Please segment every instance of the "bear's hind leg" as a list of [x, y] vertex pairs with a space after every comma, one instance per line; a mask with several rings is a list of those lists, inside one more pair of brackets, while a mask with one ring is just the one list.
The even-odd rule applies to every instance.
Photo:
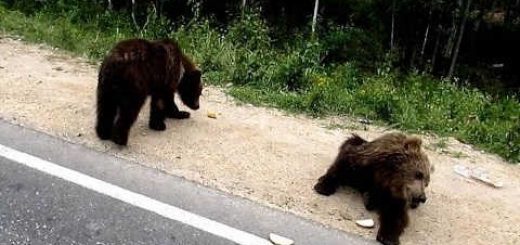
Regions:
[[106, 91], [103, 91], [104, 88], [98, 88], [97, 97], [97, 120], [95, 129], [98, 137], [102, 140], [106, 140], [111, 138], [111, 135], [115, 117], [117, 112], [117, 106], [114, 100], [113, 96]]
[[342, 174], [341, 172], [342, 170], [341, 166], [342, 164], [341, 159], [338, 158], [333, 164], [327, 171], [326, 174], [319, 178], [318, 183], [314, 185], [314, 190], [318, 193], [322, 195], [328, 196], [334, 194], [341, 183], [340, 179]]
[[320, 194], [328, 196], [334, 194], [339, 186], [344, 184], [349, 181], [349, 176], [357, 174], [356, 173], [352, 173], [352, 169], [348, 160], [345, 156], [344, 152], [340, 152], [336, 158], [334, 162], [329, 168], [326, 173], [326, 174], [319, 178], [318, 183], [314, 186], [314, 190]]
[[376, 202], [376, 198], [374, 194], [369, 191], [367, 191], [362, 193], [363, 201], [365, 207], [368, 211], [372, 211], [376, 209], [377, 205]]
[[165, 103], [167, 103], [164, 99], [163, 97], [156, 95], [152, 95], [149, 123], [149, 128], [153, 130], [162, 131], [166, 129], [166, 126], [164, 121], [166, 117], [165, 110]]
[[144, 95], [132, 101], [123, 101], [119, 106], [119, 113], [115, 123], [113, 135], [112, 139], [114, 143], [125, 146], [127, 145], [129, 132], [133, 124], [136, 120], [143, 104], [144, 104], [145, 99]]

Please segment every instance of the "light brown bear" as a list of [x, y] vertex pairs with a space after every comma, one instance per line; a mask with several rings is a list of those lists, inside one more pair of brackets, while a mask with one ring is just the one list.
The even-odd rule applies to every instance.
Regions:
[[380, 225], [377, 236], [377, 240], [386, 245], [394, 245], [399, 244], [399, 238], [408, 224], [409, 220], [407, 212], [409, 208], [415, 208], [426, 201], [425, 188], [429, 185], [431, 167], [427, 156], [421, 149], [422, 141], [418, 138], [399, 133], [389, 133], [369, 142], [355, 134], [344, 142], [335, 161], [314, 187], [317, 192], [327, 196], [333, 194], [340, 185], [348, 185], [360, 191], [363, 196], [365, 207], [369, 210], [376, 210], [379, 215]]

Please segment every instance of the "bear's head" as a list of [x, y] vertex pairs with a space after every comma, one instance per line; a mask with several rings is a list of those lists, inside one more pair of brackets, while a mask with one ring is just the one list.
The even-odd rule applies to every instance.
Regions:
[[201, 71], [197, 70], [191, 71], [185, 71], [178, 86], [178, 92], [180, 96], [183, 103], [190, 108], [194, 110], [199, 109], [199, 99], [203, 89], [201, 77]]
[[408, 137], [403, 141], [405, 158], [401, 166], [402, 174], [404, 175], [405, 191], [411, 209], [417, 208], [421, 203], [425, 203], [427, 199], [425, 192], [425, 188], [429, 185], [430, 179], [430, 173], [434, 170], [427, 156], [421, 149], [422, 142], [419, 138], [413, 137]]

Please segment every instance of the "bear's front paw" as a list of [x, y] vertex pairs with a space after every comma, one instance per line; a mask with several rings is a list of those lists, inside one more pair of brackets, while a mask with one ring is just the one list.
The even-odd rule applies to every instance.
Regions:
[[150, 129], [158, 131], [164, 131], [166, 128], [166, 126], [164, 122], [162, 121], [150, 121], [149, 126]]
[[385, 245], [399, 245], [400, 243], [398, 238], [396, 239], [389, 238], [385, 237], [382, 235], [378, 234], [377, 237], [377, 241]]
[[372, 211], [376, 209], [376, 204], [373, 199], [373, 198], [369, 192], [366, 192], [362, 194], [363, 198], [363, 202], [365, 207], [368, 211]]
[[112, 139], [112, 141], [116, 144], [120, 146], [126, 146], [128, 141], [128, 137], [126, 136], [115, 134]]
[[107, 140], [111, 138], [111, 128], [99, 126], [97, 126], [96, 129], [96, 133], [98, 137], [102, 140]]
[[322, 195], [328, 196], [334, 194], [336, 190], [336, 187], [329, 184], [323, 183], [325, 182], [320, 181], [314, 186], [314, 190], [318, 193]]
[[168, 114], [167, 116], [170, 118], [179, 119], [185, 119], [190, 117], [190, 113], [185, 111], [176, 111], [178, 112], [173, 112]]

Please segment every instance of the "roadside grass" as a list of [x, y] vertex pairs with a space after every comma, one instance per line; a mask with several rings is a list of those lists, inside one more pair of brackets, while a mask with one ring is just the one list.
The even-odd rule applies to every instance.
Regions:
[[[356, 52], [349, 49], [352, 58], [341, 62], [322, 63], [323, 55], [336, 52], [339, 45], [347, 44], [360, 49], [358, 37], [368, 38], [359, 30], [352, 28], [337, 28], [316, 38], [310, 38], [304, 32], [284, 42], [272, 39], [269, 27], [256, 15], [248, 14], [232, 23], [226, 30], [214, 28], [208, 20], [198, 20], [174, 27], [164, 20], [159, 20], [150, 26], [145, 35], [146, 39], [167, 35], [177, 39], [186, 52], [194, 58], [204, 71], [205, 80], [216, 85], [233, 84], [228, 92], [240, 101], [257, 105], [274, 107], [297, 113], [305, 113], [312, 116], [328, 116], [343, 115], [367, 118], [378, 123], [396, 125], [400, 129], [412, 132], [426, 131], [435, 133], [443, 137], [450, 136], [497, 154], [514, 163], [520, 162], [520, 104], [518, 98], [511, 96], [494, 98], [478, 90], [416, 73], [400, 74], [387, 66], [383, 57], [367, 68], [366, 50]], [[117, 41], [139, 35], [133, 29], [128, 16], [101, 11], [86, 13], [78, 7], [55, 10], [46, 7], [28, 14], [0, 5], [0, 32], [7, 34], [21, 35], [27, 41], [43, 43], [72, 52], [98, 62]], [[379, 47], [370, 47], [371, 51]]]

